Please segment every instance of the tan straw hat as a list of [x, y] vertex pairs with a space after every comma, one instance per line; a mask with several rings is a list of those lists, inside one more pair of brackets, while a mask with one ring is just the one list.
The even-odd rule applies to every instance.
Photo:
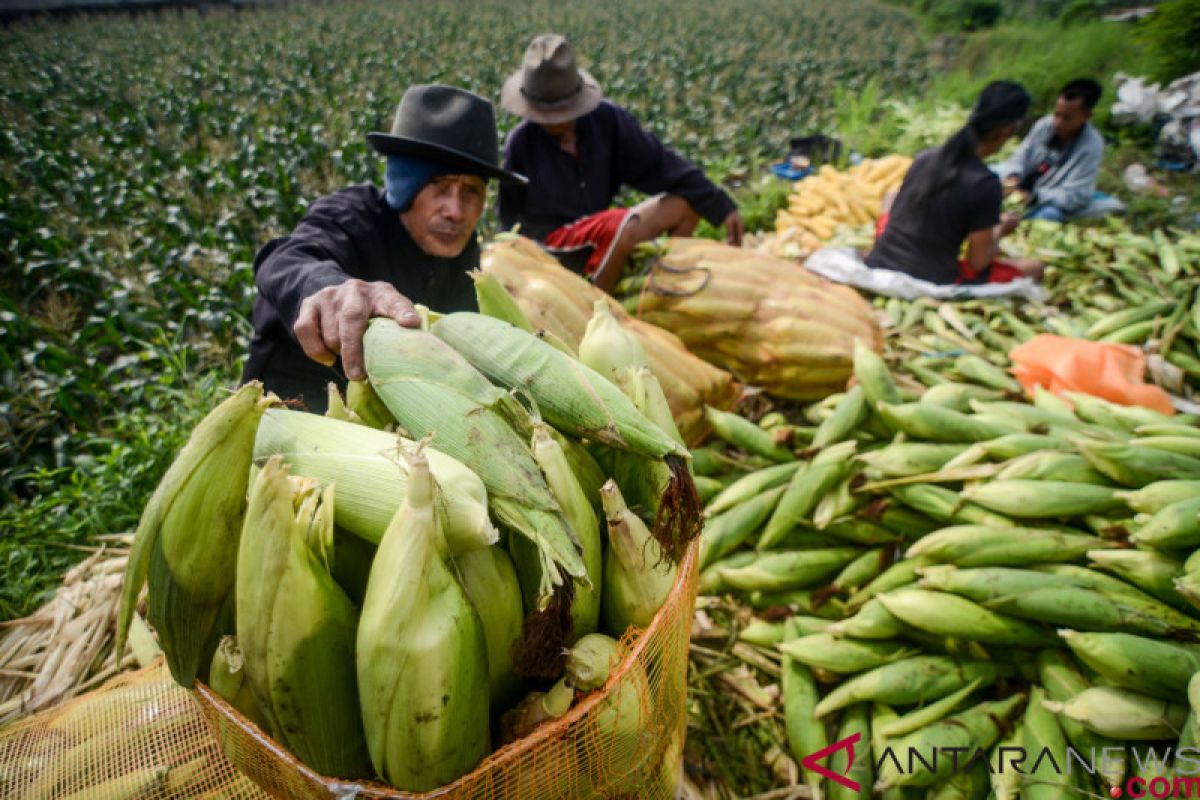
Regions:
[[536, 37], [526, 50], [522, 66], [506, 80], [501, 93], [501, 104], [508, 111], [523, 118], [542, 124], [558, 124], [576, 119], [596, 108], [604, 97], [599, 85], [590, 73], [578, 66], [574, 50], [565, 37], [557, 34], [544, 34]]

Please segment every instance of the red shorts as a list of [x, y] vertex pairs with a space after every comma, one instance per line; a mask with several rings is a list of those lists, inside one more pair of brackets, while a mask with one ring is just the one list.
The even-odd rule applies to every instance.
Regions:
[[[1022, 272], [1011, 263], [1013, 262], [1002, 259], [994, 259], [987, 269], [987, 283], [1008, 283], [1022, 276]], [[971, 267], [967, 259], [960, 259], [959, 264], [959, 278], [956, 283], [974, 280], [978, 277], [978, 273]], [[890, 216], [889, 212], [883, 212], [876, 221], [875, 240], [879, 239], [886, 227]]]
[[582, 218], [555, 230], [546, 236], [543, 244], [553, 248], [571, 248], [593, 243], [595, 247], [588, 260], [585, 269], [585, 274], [590, 275], [598, 269], [608, 255], [630, 210], [623, 208], [612, 208]]

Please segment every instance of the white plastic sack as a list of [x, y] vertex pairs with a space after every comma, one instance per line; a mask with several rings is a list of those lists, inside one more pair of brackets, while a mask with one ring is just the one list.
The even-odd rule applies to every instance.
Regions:
[[877, 294], [911, 300], [921, 297], [949, 300], [962, 300], [975, 298], [1020, 297], [1033, 302], [1043, 302], [1046, 296], [1043, 288], [1030, 278], [1020, 278], [1007, 283], [968, 285], [942, 285], [919, 279], [898, 271], [870, 268], [858, 258], [854, 250], [828, 247], [815, 251], [804, 264], [806, 268], [832, 281], [853, 286]]

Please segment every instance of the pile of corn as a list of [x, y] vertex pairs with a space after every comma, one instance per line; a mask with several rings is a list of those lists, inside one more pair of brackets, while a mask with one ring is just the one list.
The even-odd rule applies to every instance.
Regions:
[[[452, 313], [419, 330], [402, 329], [389, 319], [372, 320], [363, 343], [369, 382], [351, 384], [344, 400], [332, 386], [327, 417], [286, 409], [257, 384], [247, 384], [204, 418], [150, 500], [137, 531], [121, 602], [120, 649], [145, 583], [147, 612], [173, 675], [184, 687], [203, 680], [300, 760], [327, 777], [380, 780], [405, 791], [433, 791], [472, 770], [493, 750], [566, 713], [579, 695], [603, 687], [624, 653], [616, 638], [648, 625], [672, 589], [683, 550], [700, 531], [700, 505], [687, 466], [688, 455], [639, 344], [600, 303], [576, 353], [491, 316]], [[641, 764], [653, 750], [640, 741], [645, 677], [635, 665], [595, 714], [621, 748], [594, 754], [613, 762], [587, 769], [588, 776], [674, 780], [677, 764]], [[510, 320], [527, 326], [497, 282], [479, 280], [480, 306], [505, 309]]]
[[[577, 347], [590, 320], [595, 302], [608, 296], [580, 276], [564, 268], [531, 240], [518, 236], [502, 235], [485, 249], [481, 262], [481, 271], [498, 279], [515, 300], [533, 328], [549, 332], [572, 347]], [[694, 441], [703, 431], [703, 409], [705, 404], [727, 409], [737, 396], [737, 390], [729, 373], [691, 354], [675, 334], [632, 318], [615, 302], [610, 304], [610, 311], [637, 339], [645, 352], [649, 367], [665, 392], [678, 428], [686, 441]]]
[[808, 271], [794, 263], [704, 239], [671, 238], [647, 260], [644, 274], [624, 279], [616, 290], [629, 314], [678, 335], [692, 353], [781, 399], [817, 399], [841, 389], [850, 375], [853, 350], [856, 340], [877, 349], [882, 341], [873, 310], [853, 288], [837, 285]]
[[[859, 793], [807, 771], [804, 781], [835, 798], [882, 796], [952, 798], [1106, 796], [1127, 778], [1186, 777], [1194, 772], [1179, 748], [1196, 747], [1200, 728], [1200, 583], [1200, 429], [1194, 416], [1171, 416], [1079, 395], [1062, 398], [1039, 391], [1029, 403], [1003, 368], [971, 354], [961, 356], [943, 373], [921, 372], [928, 384], [890, 373], [880, 357], [863, 347], [856, 352], [854, 387], [807, 408], [805, 424], [789, 425], [774, 411], [756, 422], [723, 411], [708, 412], [721, 443], [692, 451], [698, 485], [707, 500], [702, 546], [701, 593], [732, 596], [759, 615], [740, 629], [742, 660], [753, 668], [737, 689], [771, 712], [781, 705], [782, 724], [763, 720], [797, 760], [858, 733], [862, 741], [848, 777], [863, 787]], [[1064, 773], [1067, 744], [1098, 767]], [[1016, 770], [1001, 748], [1023, 745], [1031, 756]], [[823, 765], [837, 774], [847, 770], [845, 750]], [[928, 763], [937, 749], [936, 767], [910, 767], [910, 748]], [[1036, 755], [1048, 747], [1064, 774]], [[944, 748], [963, 748], [958, 770]]]
[[839, 226], [873, 223], [880, 213], [882, 200], [887, 193], [898, 190], [912, 159], [906, 156], [894, 154], [878, 159], [868, 159], [841, 171], [830, 165], [823, 166], [815, 173], [796, 182], [787, 208], [776, 213], [775, 230], [779, 237], [776, 246], [786, 251], [786, 255], [804, 257], [825, 244]]

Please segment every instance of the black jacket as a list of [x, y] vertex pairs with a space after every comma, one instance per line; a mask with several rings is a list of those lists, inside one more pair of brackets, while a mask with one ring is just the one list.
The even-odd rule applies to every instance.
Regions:
[[379, 188], [367, 184], [348, 187], [315, 201], [292, 234], [269, 241], [258, 253], [253, 264], [258, 292], [253, 307], [254, 335], [243, 373], [243, 380], [261, 379], [267, 389], [286, 399], [301, 398], [310, 410], [320, 413], [327, 407], [327, 385], [331, 380], [343, 388], [346, 382], [340, 361], [332, 367], [325, 367], [307, 357], [295, 339], [293, 329], [302, 301], [323, 288], [354, 279], [390, 282], [403, 296], [441, 312], [478, 310], [472, 280], [468, 273], [479, 266], [480, 249], [474, 237], [459, 256], [448, 259], [428, 255], [417, 246]]

